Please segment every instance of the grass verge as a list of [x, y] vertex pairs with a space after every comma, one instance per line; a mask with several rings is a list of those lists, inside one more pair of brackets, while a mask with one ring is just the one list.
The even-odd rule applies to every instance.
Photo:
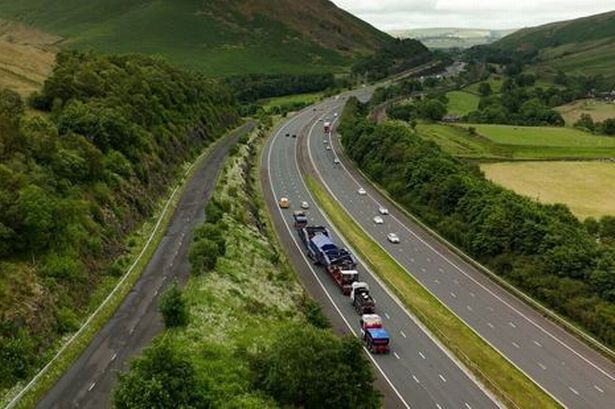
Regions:
[[491, 390], [509, 407], [526, 408], [530, 407], [551, 408], [561, 407], [558, 403], [464, 323], [418, 282], [385, 251], [365, 233], [355, 221], [346, 213], [314, 178], [308, 176], [306, 182], [321, 207], [336, 226], [345, 226], [341, 231], [344, 237], [367, 263], [370, 267], [420, 320], [433, 333]]
[[[3, 402], [7, 408], [30, 408], [35, 407], [37, 403], [51, 388], [71, 366], [93, 339], [97, 332], [102, 328], [115, 312], [141, 275], [154, 253], [164, 235], [186, 183], [190, 179], [200, 163], [208, 157], [209, 153], [225, 139], [225, 137], [207, 147], [192, 164], [186, 166], [183, 174], [176, 187], [172, 189], [166, 202], [161, 202], [158, 210], [150, 220], [144, 225], [152, 228], [145, 227], [140, 235], [143, 246], [135, 245], [134, 248], [140, 250], [138, 254], [133, 255], [137, 258], [106, 298], [82, 326], [79, 331], [62, 346], [51, 360], [22, 391], [27, 388], [20, 398], [14, 402]], [[21, 392], [16, 392], [14, 396], [18, 397]]]

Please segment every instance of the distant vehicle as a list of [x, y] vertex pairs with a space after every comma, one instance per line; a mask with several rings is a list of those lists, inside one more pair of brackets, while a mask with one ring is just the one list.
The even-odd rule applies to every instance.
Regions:
[[301, 229], [308, 225], [308, 219], [304, 211], [300, 210], [298, 210], [293, 213], [294, 223], [294, 227], [297, 229]]
[[387, 236], [388, 241], [395, 244], [400, 243], [400, 240], [397, 234], [395, 233], [389, 233]]
[[375, 309], [375, 302], [369, 291], [369, 287], [367, 283], [363, 282], [353, 282], [351, 286], [351, 291], [350, 296], [352, 304], [356, 311], [360, 314], [370, 314], [374, 313]]
[[326, 139], [324, 139], [323, 142], [323, 144], [328, 144], [328, 140]]
[[334, 159], [334, 164], [340, 164], [340, 160], [337, 158]]
[[279, 199], [279, 204], [280, 208], [281, 208], [285, 209], [290, 207], [290, 202], [288, 198], [284, 197], [283, 197]]
[[331, 147], [330, 146], [326, 146], [326, 150], [329, 151], [331, 150]]
[[318, 120], [319, 122], [323, 122], [323, 118], [319, 118]]
[[334, 117], [338, 117], [338, 113], [336, 111], [334, 114]]
[[309, 203], [307, 201], [303, 201], [302, 203], [301, 201], [301, 208], [306, 210], [309, 209]]
[[296, 134], [292, 134], [292, 138], [296, 138], [298, 136]]
[[380, 216], [376, 216], [373, 218], [373, 222], [376, 224], [383, 224], [384, 222], [383, 218]]
[[331, 123], [327, 121], [328, 122], [324, 122], [324, 132], [326, 133], [330, 133], [331, 131]]
[[288, 137], [290, 136], [290, 133], [286, 133], [285, 136]]
[[382, 206], [380, 206], [379, 209], [379, 213], [382, 215], [387, 215], [389, 214], [389, 210], [386, 208]]
[[360, 195], [366, 195], [367, 193], [365, 189], [361, 187], [361, 188], [358, 189], [357, 193]]
[[382, 320], [378, 314], [363, 314], [360, 319], [361, 333], [361, 337], [369, 351], [373, 353], [389, 353], [389, 343], [390, 337], [388, 332], [383, 327]]

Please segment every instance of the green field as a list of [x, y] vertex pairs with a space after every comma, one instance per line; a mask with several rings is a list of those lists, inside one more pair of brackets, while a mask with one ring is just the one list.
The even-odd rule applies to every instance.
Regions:
[[493, 93], [499, 93], [501, 89], [503, 83], [503, 79], [499, 76], [493, 75], [489, 77], [487, 81], [482, 81], [471, 84], [464, 88], [462, 90], [476, 95], [480, 95], [479, 88], [481, 82], [488, 82], [492, 89]]
[[607, 215], [615, 215], [615, 163], [605, 162], [584, 162], [573, 161], [569, 162], [510, 162], [491, 164], [482, 164], [481, 168], [489, 179], [518, 193], [538, 200], [544, 203], [564, 203], [580, 218], [593, 217], [597, 218]]
[[595, 122], [600, 122], [610, 118], [615, 118], [615, 103], [611, 103], [597, 100], [587, 99], [585, 100], [580, 100], [572, 102], [568, 104], [557, 107], [556, 110], [561, 114], [565, 121], [567, 126], [572, 126], [579, 119], [582, 114], [589, 114]]
[[[597, 136], [574, 129], [559, 127], [530, 127], [503, 125], [467, 124], [446, 125], [442, 124], [418, 124], [417, 129], [418, 134], [422, 137], [433, 141], [446, 151], [456, 156], [479, 160], [562, 159], [587, 159], [615, 157], [615, 138]], [[476, 134], [472, 135], [467, 129], [471, 127], [476, 128]]]
[[275, 106], [282, 106], [296, 103], [309, 105], [314, 103], [318, 101], [323, 97], [323, 93], [319, 92], [317, 93], [295, 94], [293, 95], [278, 97], [261, 100], [260, 102], [265, 110], [268, 111]]
[[449, 114], [458, 115], [462, 116], [467, 114], [472, 111], [477, 110], [480, 98], [474, 94], [462, 91], [452, 91], [446, 94], [449, 100], [448, 106], [447, 106]]

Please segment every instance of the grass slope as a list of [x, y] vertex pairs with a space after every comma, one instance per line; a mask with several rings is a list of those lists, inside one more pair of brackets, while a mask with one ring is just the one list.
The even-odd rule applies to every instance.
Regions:
[[594, 217], [598, 218], [605, 215], [615, 215], [615, 164], [606, 162], [511, 162], [493, 164], [485, 164], [480, 167], [489, 179], [520, 194], [533, 198], [544, 203], [565, 203], [579, 218]]
[[0, 14], [66, 37], [70, 46], [89, 47], [110, 52], [132, 52], [157, 53], [185, 66], [200, 70], [214, 76], [242, 73], [318, 72], [343, 69], [357, 56], [369, 53], [392, 39], [390, 37], [325, 0], [236, 0], [212, 0], [205, 2], [198, 0], [103, 0], [92, 2], [77, 0], [5, 0], [0, 3]]
[[493, 44], [492, 47], [508, 50], [522, 50], [537, 49], [539, 53], [539, 66], [546, 70], [560, 69], [566, 72], [579, 75], [601, 74], [611, 78], [615, 78], [615, 70], [613, 70], [613, 62], [615, 58], [615, 10], [606, 13], [524, 29], [507, 36]]
[[60, 37], [51, 35], [16, 23], [0, 20], [0, 88], [9, 88], [24, 96], [41, 87], [44, 81], [51, 73], [55, 58], [56, 48], [55, 44], [61, 41]]
[[[529, 127], [505, 125], [471, 124], [448, 125], [442, 124], [418, 124], [417, 129], [418, 134], [422, 137], [433, 141], [449, 153], [456, 156], [479, 160], [568, 159], [594, 159], [615, 157], [615, 138], [597, 136], [575, 129], [559, 127]], [[476, 134], [472, 135], [467, 130], [471, 127], [476, 128]]]
[[449, 100], [448, 106], [448, 112], [451, 114], [463, 116], [477, 109], [479, 104], [480, 98], [474, 94], [462, 91], [452, 91], [446, 94]]
[[582, 100], [574, 101], [568, 104], [555, 108], [561, 114], [565, 121], [567, 126], [573, 126], [575, 122], [579, 120], [582, 114], [589, 114], [595, 122], [600, 122], [610, 118], [615, 118], [615, 104], [597, 100], [588, 99], [586, 100]]
[[559, 406], [535, 384], [505, 359], [459, 319], [409, 274], [381, 247], [368, 236], [345, 211], [327, 192], [324, 187], [309, 176], [306, 182], [320, 205], [336, 226], [344, 226], [342, 234], [373, 270], [414, 314], [483, 382], [487, 385], [510, 407], [530, 408], [528, 407], [554, 408]]

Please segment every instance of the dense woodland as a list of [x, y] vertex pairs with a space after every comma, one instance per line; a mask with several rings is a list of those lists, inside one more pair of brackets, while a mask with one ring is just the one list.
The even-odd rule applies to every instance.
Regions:
[[0, 295], [0, 388], [8, 387], [18, 380], [27, 378], [46, 359], [48, 347], [61, 335], [75, 330], [88, 308], [88, 302], [100, 282], [114, 279], [125, 272], [126, 261], [121, 257], [126, 251], [125, 237], [140, 226], [175, 179], [181, 165], [238, 120], [234, 99], [227, 89], [198, 75], [178, 70], [154, 58], [135, 56], [97, 56], [91, 53], [63, 52], [58, 55], [56, 68], [40, 92], [30, 98], [31, 110], [15, 92], [0, 90]]
[[329, 73], [327, 74], [299, 74], [295, 75], [287, 74], [274, 74], [270, 75], [262, 74], [254, 74], [229, 77], [225, 79], [226, 84], [229, 86], [236, 96], [237, 100], [243, 103], [251, 103], [261, 99], [288, 95], [323, 91], [327, 89], [335, 87], [337, 83], [333, 74]]
[[344, 113], [339, 129], [347, 152], [370, 177], [386, 189], [396, 200], [469, 254], [532, 296], [581, 325], [608, 345], [615, 346], [615, 218], [605, 217], [599, 221], [591, 219], [583, 224], [564, 205], [548, 205], [540, 204], [487, 181], [477, 166], [455, 158], [441, 150], [435, 143], [421, 139], [408, 126], [387, 122], [377, 126], [366, 119], [368, 108], [355, 100], [350, 100]]

